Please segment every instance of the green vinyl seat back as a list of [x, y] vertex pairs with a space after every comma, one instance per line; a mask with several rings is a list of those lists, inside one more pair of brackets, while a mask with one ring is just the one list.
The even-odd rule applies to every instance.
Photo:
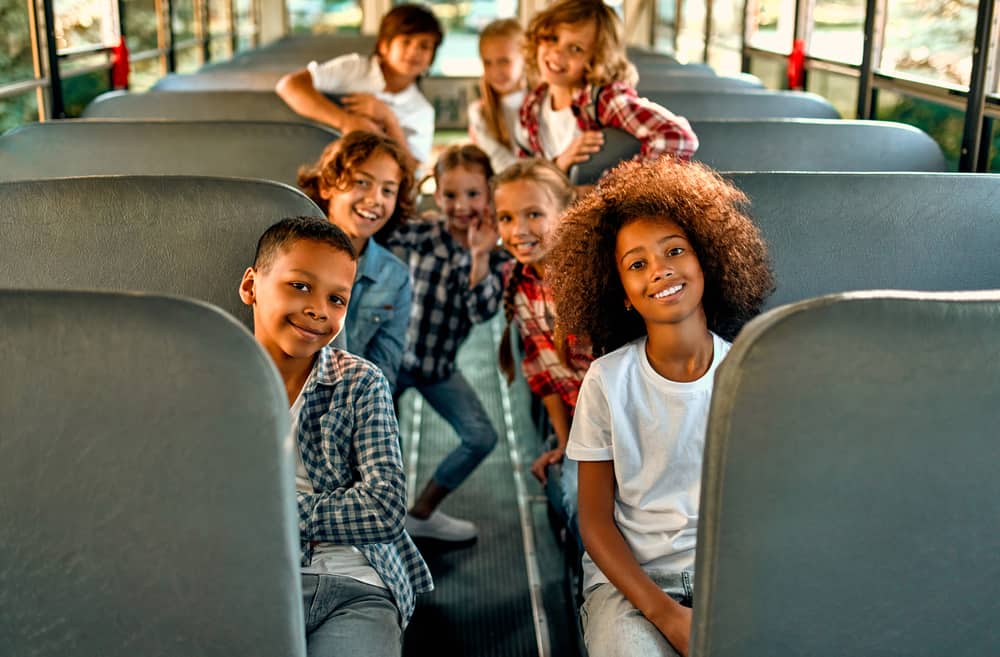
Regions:
[[760, 89], [740, 91], [727, 90], [719, 91], [675, 91], [651, 92], [644, 94], [647, 98], [692, 121], [701, 121], [711, 119], [812, 118], [817, 119], [839, 119], [840, 115], [830, 102], [821, 96], [809, 92], [787, 91], [775, 91]]
[[900, 123], [881, 121], [800, 119], [722, 119], [716, 120], [693, 120], [692, 126], [699, 138], [700, 147], [693, 158], [721, 171], [913, 171], [942, 172], [947, 170], [947, 164], [939, 146], [928, 134], [915, 127]]
[[1000, 612], [1000, 481], [995, 468], [1000, 459], [1000, 403], [1000, 290], [986, 293], [853, 293], [809, 300], [773, 310], [746, 326], [717, 372], [706, 437], [699, 524], [691, 655], [706, 657], [885, 655], [975, 657], [996, 653]]
[[94, 120], [69, 120], [29, 124], [0, 135], [0, 181], [96, 175], [181, 175], [224, 176], [265, 179], [296, 185], [298, 167], [315, 161], [330, 142], [338, 138], [337, 131], [302, 122], [240, 121]]
[[709, 75], [700, 70], [670, 68], [667, 69], [644, 70], [640, 72], [640, 77], [636, 87], [639, 94], [644, 95], [655, 92], [678, 91], [715, 91], [734, 90], [738, 91], [760, 89], [764, 87], [760, 79], [748, 74], [742, 74], [734, 76], [723, 76]]
[[[914, 127], [894, 122], [798, 119], [722, 119], [690, 121], [700, 145], [692, 158], [720, 171], [773, 171], [888, 172], [893, 171], [944, 172], [947, 165], [940, 148], [930, 136]], [[587, 161], [574, 167], [572, 176], [578, 184], [593, 184], [606, 172], [620, 162], [631, 159], [640, 153], [640, 143], [635, 137], [617, 128], [604, 128], [605, 145]]]
[[273, 91], [277, 83], [285, 74], [306, 67], [307, 61], [300, 65], [283, 65], [278, 68], [227, 68], [209, 69], [193, 73], [174, 73], [163, 76], [153, 85], [152, 91], [224, 90]]
[[287, 216], [323, 216], [323, 212], [298, 190], [276, 183], [254, 180], [172, 177], [125, 176], [121, 177], [93, 177], [0, 183], [0, 245], [5, 255], [0, 260], [0, 288], [129, 290], [181, 295], [209, 302], [251, 326], [251, 314], [238, 297], [237, 289], [244, 270], [252, 264], [257, 241], [269, 225]]
[[726, 176], [750, 198], [750, 213], [767, 241], [776, 279], [776, 290], [767, 303], [772, 307], [830, 293], [870, 289], [947, 290], [980, 290], [1000, 288], [1000, 224], [996, 220], [1000, 199], [1000, 175], [936, 173], [739, 173]]
[[215, 308], [185, 299], [98, 292], [0, 290], [0, 415], [3, 419], [0, 458], [0, 641], [4, 654], [53, 657], [71, 654], [111, 657], [305, 656], [294, 467], [286, 393], [273, 364], [248, 331]]
[[90, 119], [159, 119], [209, 121], [255, 121], [310, 122], [293, 111], [272, 91], [206, 91], [166, 92], [154, 91], [139, 93], [112, 91], [99, 96], [84, 109], [83, 118]]

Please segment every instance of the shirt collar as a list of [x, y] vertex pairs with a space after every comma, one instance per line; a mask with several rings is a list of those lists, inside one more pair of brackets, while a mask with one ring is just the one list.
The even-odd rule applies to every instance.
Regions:
[[372, 282], [378, 281], [378, 275], [384, 264], [386, 251], [371, 238], [370, 238], [363, 252], [359, 257], [357, 264], [357, 272], [355, 282], [364, 278]]

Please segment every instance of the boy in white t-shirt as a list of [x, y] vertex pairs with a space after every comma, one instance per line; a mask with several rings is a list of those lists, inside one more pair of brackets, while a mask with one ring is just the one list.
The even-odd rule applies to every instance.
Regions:
[[773, 287], [765, 243], [751, 220], [740, 209], [747, 198], [703, 165], [662, 158], [646, 163], [629, 162], [618, 166], [564, 216], [555, 245], [549, 254], [550, 283], [559, 309], [556, 331], [591, 339], [596, 359], [582, 382], [566, 455], [579, 463], [579, 525], [584, 544], [585, 601], [580, 611], [590, 657], [612, 655], [686, 655], [689, 641], [702, 456], [714, 374], [736, 332], [758, 311]]
[[[356, 129], [384, 134], [406, 148], [416, 167], [429, 160], [434, 130], [434, 110], [415, 83], [429, 68], [443, 37], [441, 26], [430, 10], [419, 5], [405, 4], [393, 8], [381, 21], [373, 55], [365, 56], [356, 53], [341, 56], [323, 63], [310, 62], [307, 68], [285, 75], [276, 85], [276, 92], [297, 114], [338, 129], [343, 135]], [[338, 96], [338, 101], [331, 100], [326, 94]]]

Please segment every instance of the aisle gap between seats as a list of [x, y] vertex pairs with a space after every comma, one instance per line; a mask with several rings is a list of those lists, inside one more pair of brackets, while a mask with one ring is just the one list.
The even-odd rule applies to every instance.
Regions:
[[[550, 657], [551, 651], [548, 621], [542, 599], [541, 581], [531, 511], [529, 507], [532, 497], [528, 494], [524, 479], [520, 453], [515, 435], [512, 409], [507, 382], [498, 367], [496, 371], [499, 384], [505, 429], [503, 433], [503, 439], [506, 443], [511, 464], [511, 471], [515, 486], [523, 543], [527, 575], [530, 589], [530, 597], [537, 648], [539, 657]], [[501, 342], [503, 332], [500, 323], [492, 322], [494, 349]]]

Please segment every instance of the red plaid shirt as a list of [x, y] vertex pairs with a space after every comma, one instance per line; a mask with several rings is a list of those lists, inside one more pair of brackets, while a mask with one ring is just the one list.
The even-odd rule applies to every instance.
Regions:
[[[637, 95], [636, 90], [620, 80], [597, 88], [587, 85], [577, 91], [573, 98], [571, 106], [580, 131], [599, 130], [606, 127], [619, 128], [631, 134], [641, 142], [641, 151], [636, 159], [653, 160], [666, 152], [684, 160], [690, 159], [698, 148], [698, 139], [687, 120], [672, 113], [664, 107]], [[528, 93], [520, 109], [520, 121], [527, 134], [528, 144], [518, 144], [519, 157], [544, 156], [540, 135], [539, 118], [548, 85], [543, 83]]]
[[[549, 287], [530, 266], [525, 268], [514, 298], [515, 314], [524, 345], [525, 356], [522, 362], [522, 369], [532, 392], [540, 398], [557, 393], [571, 410], [575, 409], [578, 392], [584, 376], [593, 359], [590, 348], [574, 336], [567, 336], [567, 363], [562, 362], [556, 349], [554, 338], [555, 303]], [[513, 267], [508, 265], [505, 272], [508, 279]]]

